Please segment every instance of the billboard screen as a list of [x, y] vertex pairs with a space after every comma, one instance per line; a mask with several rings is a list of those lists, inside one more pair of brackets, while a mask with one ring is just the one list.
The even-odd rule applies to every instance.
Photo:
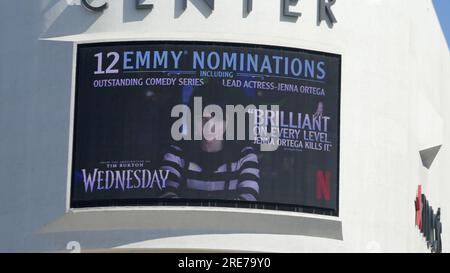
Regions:
[[155, 202], [176, 200], [185, 202], [214, 201], [226, 201], [238, 204], [277, 204], [329, 210], [338, 213], [340, 90], [341, 56], [332, 54], [288, 48], [242, 44], [192, 42], [132, 42], [128, 43], [78, 44], [77, 57], [74, 126], [71, 173], [71, 207], [147, 205]]

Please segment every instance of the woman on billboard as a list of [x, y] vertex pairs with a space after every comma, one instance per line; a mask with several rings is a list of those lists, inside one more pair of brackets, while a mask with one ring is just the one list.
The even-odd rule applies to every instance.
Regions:
[[[164, 192], [159, 198], [171, 198], [217, 200], [257, 201], [260, 190], [259, 184], [260, 174], [258, 158], [253, 147], [243, 141], [229, 140], [223, 140], [227, 125], [226, 120], [215, 117], [213, 113], [203, 113], [201, 128], [194, 128], [203, 132], [202, 140], [183, 141], [171, 145], [164, 155], [161, 169], [169, 171], [169, 175]], [[189, 103], [190, 110], [194, 113], [194, 98], [202, 97], [202, 105], [216, 105], [225, 110], [227, 105], [245, 104], [245, 98], [241, 90], [224, 88], [220, 85], [220, 81], [210, 80], [209, 83], [195, 89]], [[208, 133], [211, 126], [215, 127], [214, 133]]]

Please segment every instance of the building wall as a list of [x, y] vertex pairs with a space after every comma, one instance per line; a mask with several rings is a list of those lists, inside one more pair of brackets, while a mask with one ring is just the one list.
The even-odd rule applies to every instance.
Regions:
[[[244, 16], [242, 0], [217, 0], [214, 12], [210, 13], [202, 1], [191, 1], [183, 14], [179, 1], [154, 0], [155, 7], [152, 12], [135, 10], [133, 1], [109, 1], [109, 8], [102, 14], [91, 13], [70, 0], [0, 1], [0, 32], [2, 36], [0, 56], [0, 180], [3, 187], [0, 193], [0, 251], [63, 251], [69, 241], [78, 241], [83, 249], [107, 249], [115, 247], [152, 250], [177, 249], [196, 250], [352, 252], [367, 251], [410, 252], [428, 251], [424, 240], [415, 226], [414, 198], [420, 183], [432, 206], [441, 208], [443, 229], [442, 236], [444, 251], [450, 251], [450, 202], [446, 195], [450, 194], [450, 186], [445, 175], [450, 163], [450, 63], [449, 52], [431, 1], [383, 0], [338, 0], [333, 9], [338, 21], [331, 29], [324, 23], [317, 25], [317, 1], [305, 0], [292, 9], [303, 13], [297, 22], [283, 18], [280, 11], [281, 1], [254, 1], [253, 13]], [[275, 231], [280, 222], [265, 221], [271, 233], [251, 234], [251, 223], [242, 231], [237, 228], [223, 228], [225, 219], [210, 213], [211, 222], [206, 229], [193, 229], [176, 220], [170, 225], [139, 226], [140, 218], [134, 215], [132, 210], [125, 214], [136, 224], [123, 228], [112, 225], [103, 229], [82, 222], [92, 218], [79, 218], [81, 222], [61, 220], [66, 217], [67, 171], [71, 122], [71, 95], [73, 87], [74, 43], [120, 40], [162, 40], [219, 41], [277, 45], [337, 53], [342, 55], [341, 147], [340, 164], [340, 218], [332, 220], [341, 223], [342, 240], [306, 236], [303, 231], [279, 234]], [[429, 171], [423, 167], [418, 151], [442, 144], [442, 148]], [[111, 210], [97, 210], [104, 221], [114, 223]], [[63, 223], [58, 226], [42, 231], [55, 223]], [[302, 215], [297, 219], [306, 219], [314, 216]], [[243, 210], [236, 210], [236, 220]]]

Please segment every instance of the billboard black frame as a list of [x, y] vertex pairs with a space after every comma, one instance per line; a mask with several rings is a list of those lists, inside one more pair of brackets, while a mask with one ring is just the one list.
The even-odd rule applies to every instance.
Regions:
[[280, 50], [286, 50], [337, 58], [339, 66], [338, 79], [338, 121], [337, 136], [338, 134], [337, 153], [337, 182], [336, 209], [330, 209], [293, 204], [286, 204], [263, 202], [229, 201], [225, 200], [179, 199], [174, 200], [166, 199], [156, 199], [152, 198], [146, 199], [107, 199], [100, 201], [73, 201], [72, 191], [73, 193], [72, 173], [68, 174], [69, 179], [68, 184], [70, 191], [68, 198], [69, 209], [108, 207], [152, 206], [172, 206], [215, 207], [220, 208], [225, 207], [244, 208], [264, 210], [270, 210], [289, 211], [334, 216], [339, 218], [340, 206], [340, 155], [341, 133], [341, 105], [342, 95], [341, 91], [342, 71], [342, 55], [334, 53], [291, 47], [261, 44], [228, 42], [169, 40], [152, 40], [148, 41], [117, 41], [86, 43], [80, 43], [76, 44], [75, 80], [74, 87], [73, 105], [72, 136], [70, 146], [72, 151], [70, 165], [71, 173], [75, 159], [76, 145], [74, 136], [76, 135], [77, 103], [79, 74], [80, 48], [103, 47], [122, 45], [158, 45], [162, 44], [175, 45], [183, 44], [188, 45], [215, 46], [223, 46]]

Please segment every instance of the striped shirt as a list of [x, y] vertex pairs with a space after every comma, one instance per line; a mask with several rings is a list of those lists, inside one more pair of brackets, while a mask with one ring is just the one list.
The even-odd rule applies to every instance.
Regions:
[[176, 198], [195, 199], [256, 201], [260, 191], [259, 185], [260, 175], [258, 159], [253, 147], [244, 147], [234, 159], [224, 160], [224, 156], [219, 153], [211, 153], [201, 152], [197, 153], [197, 159], [188, 159], [184, 150], [180, 147], [175, 145], [171, 145], [169, 150], [164, 156], [161, 169], [169, 171], [169, 175], [166, 183], [166, 187], [160, 198]]

